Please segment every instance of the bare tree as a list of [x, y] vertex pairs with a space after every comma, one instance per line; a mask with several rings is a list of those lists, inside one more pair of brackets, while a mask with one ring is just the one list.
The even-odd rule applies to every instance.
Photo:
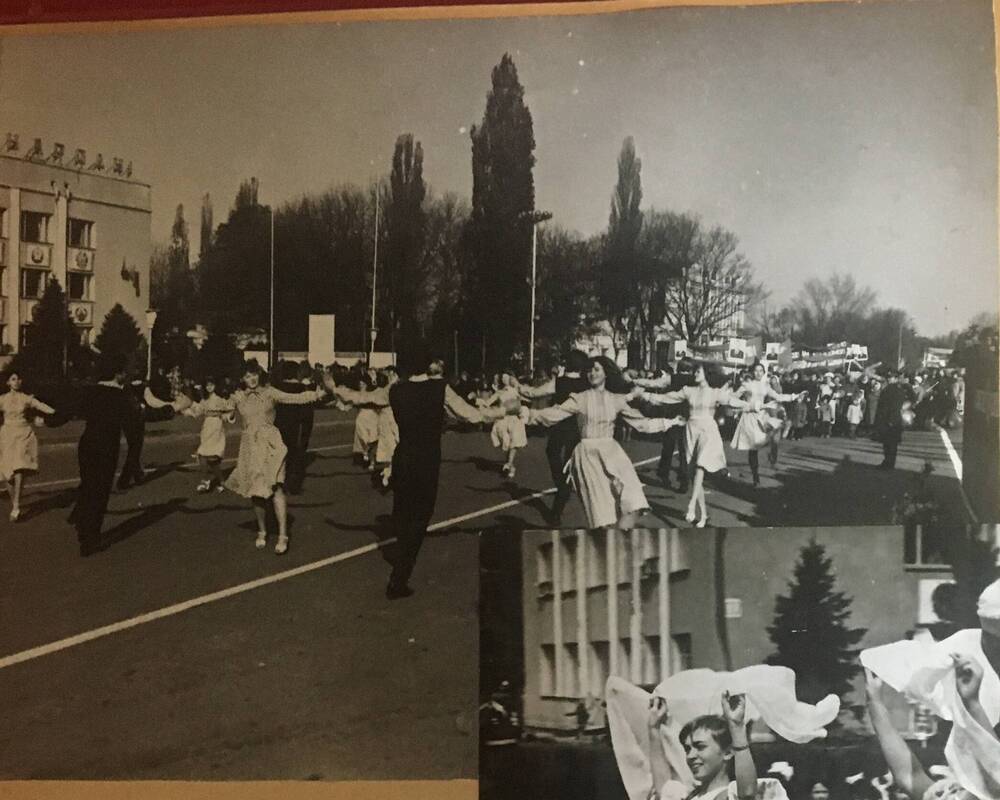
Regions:
[[738, 250], [738, 238], [732, 233], [718, 226], [704, 231], [696, 217], [690, 217], [697, 229], [691, 233], [692, 245], [686, 253], [680, 254], [677, 263], [679, 277], [667, 283], [664, 300], [664, 319], [674, 333], [690, 341], [696, 341], [703, 336], [714, 336], [762, 292], [762, 286], [755, 282], [752, 265]]
[[859, 287], [852, 275], [836, 273], [825, 281], [818, 279], [809, 279], [791, 304], [796, 320], [796, 325], [804, 341], [813, 344], [823, 344], [844, 339], [861, 320], [871, 313], [877, 298], [876, 293], [868, 287]]

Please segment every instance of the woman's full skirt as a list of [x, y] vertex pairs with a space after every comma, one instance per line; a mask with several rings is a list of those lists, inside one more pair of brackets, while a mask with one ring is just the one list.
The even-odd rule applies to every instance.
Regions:
[[38, 472], [38, 443], [34, 432], [28, 424], [13, 424], [7, 423], [0, 427], [0, 475], [9, 482], [17, 472]]
[[278, 430], [274, 425], [265, 424], [253, 429], [246, 429], [242, 436], [237, 461], [235, 468], [225, 483], [226, 488], [242, 496], [249, 498], [270, 498], [274, 493], [275, 487], [284, 483], [287, 450]]
[[508, 415], [494, 421], [491, 431], [491, 439], [494, 447], [500, 448], [505, 452], [515, 449], [527, 447], [526, 427], [524, 422], [519, 416]]
[[617, 442], [610, 438], [583, 439], [574, 450], [570, 462], [573, 479], [585, 511], [590, 529], [614, 526], [623, 515], [649, 509], [641, 482], [629, 457]]
[[713, 473], [726, 468], [727, 464], [724, 447], [717, 423], [711, 418], [689, 418], [686, 427], [686, 441], [689, 469], [700, 467], [706, 472]]
[[731, 443], [732, 448], [738, 450], [753, 450], [760, 449], [767, 445], [773, 432], [781, 427], [781, 420], [764, 410], [752, 412], [743, 412], [740, 416]]

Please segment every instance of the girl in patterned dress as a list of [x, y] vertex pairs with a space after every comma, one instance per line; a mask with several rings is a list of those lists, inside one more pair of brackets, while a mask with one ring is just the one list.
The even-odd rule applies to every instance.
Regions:
[[685, 518], [688, 523], [696, 521], [696, 527], [706, 527], [708, 518], [704, 487], [705, 473], [714, 473], [727, 467], [723, 443], [716, 420], [716, 413], [719, 406], [726, 405], [740, 409], [748, 408], [749, 404], [737, 398], [729, 387], [714, 388], [710, 385], [705, 365], [697, 365], [694, 375], [695, 386], [687, 386], [675, 391], [657, 394], [642, 393], [643, 400], [658, 405], [687, 402], [690, 408], [686, 432], [686, 447], [689, 471], [693, 471], [692, 491]]
[[238, 390], [228, 399], [219, 399], [218, 409], [223, 412], [238, 411], [243, 424], [243, 429], [236, 466], [223, 485], [230, 490], [251, 500], [258, 525], [258, 533], [255, 543], [256, 549], [264, 549], [267, 539], [266, 522], [268, 506], [273, 506], [278, 526], [278, 538], [275, 548], [275, 554], [284, 554], [288, 547], [287, 516], [287, 502], [283, 487], [287, 453], [287, 449], [274, 422], [276, 406], [280, 404], [294, 404], [305, 405], [320, 401], [327, 396], [326, 390], [320, 389], [293, 394], [284, 392], [264, 383], [266, 375], [256, 361], [249, 361], [246, 366], [243, 377], [244, 388]]
[[9, 391], [0, 396], [0, 412], [3, 416], [3, 423], [0, 427], [0, 475], [5, 480], [12, 504], [9, 520], [15, 523], [20, 517], [20, 502], [25, 476], [38, 471], [38, 442], [32, 426], [32, 419], [35, 414], [53, 415], [56, 410], [21, 391], [22, 381], [20, 374], [14, 371], [8, 375], [6, 383]]
[[633, 395], [615, 392], [627, 390], [616, 367], [608, 358], [598, 356], [591, 359], [588, 374], [591, 389], [573, 394], [565, 402], [542, 410], [521, 410], [527, 425], [551, 426], [575, 416], [581, 439], [576, 446], [567, 465], [584, 508], [590, 528], [633, 528], [640, 513], [649, 508], [640, 480], [628, 456], [613, 436], [616, 420], [620, 418], [633, 428], [643, 433], [659, 433], [684, 422], [680, 419], [650, 419], [628, 404]]

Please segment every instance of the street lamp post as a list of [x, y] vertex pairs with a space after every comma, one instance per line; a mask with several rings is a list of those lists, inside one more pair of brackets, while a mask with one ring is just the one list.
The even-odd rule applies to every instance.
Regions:
[[148, 384], [151, 379], [152, 367], [153, 339], [153, 332], [157, 316], [157, 311], [151, 308], [146, 311], [147, 339], [147, 365], [146, 380]]
[[376, 339], [378, 331], [376, 323], [376, 304], [377, 272], [379, 233], [380, 201], [381, 180], [378, 180], [375, 187], [375, 209], [373, 255], [373, 268], [371, 310], [369, 366], [371, 365], [374, 357]]
[[275, 251], [274, 232], [274, 210], [272, 205], [269, 209], [270, 213], [269, 274], [270, 294], [269, 328], [269, 339], [268, 370], [273, 371], [276, 357], [275, 332], [275, 296], [274, 292], [275, 288], [274, 271], [275, 267], [274, 256]]
[[532, 224], [532, 251], [531, 274], [531, 303], [529, 337], [529, 374], [534, 375], [534, 351], [535, 329], [536, 303], [537, 263], [537, 236], [538, 224], [552, 218], [552, 213], [536, 210], [522, 215], [524, 219]]

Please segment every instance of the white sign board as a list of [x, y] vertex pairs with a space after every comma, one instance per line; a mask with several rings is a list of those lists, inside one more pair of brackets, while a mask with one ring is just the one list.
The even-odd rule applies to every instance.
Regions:
[[328, 365], [333, 363], [335, 356], [335, 315], [309, 315], [308, 361], [311, 365], [317, 363]]
[[380, 369], [389, 366], [394, 366], [396, 362], [396, 354], [393, 352], [374, 352], [370, 354], [370, 360], [369, 367], [376, 369]]

